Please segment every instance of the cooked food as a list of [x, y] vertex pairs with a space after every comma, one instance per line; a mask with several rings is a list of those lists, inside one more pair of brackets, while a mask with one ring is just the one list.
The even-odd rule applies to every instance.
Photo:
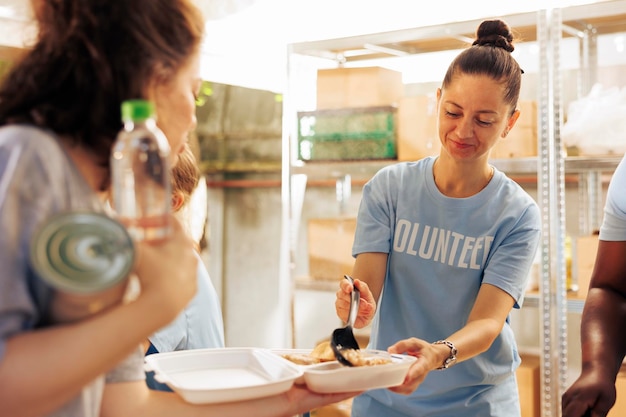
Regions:
[[330, 345], [330, 341], [325, 341], [318, 344], [313, 350], [310, 355], [315, 358], [319, 359], [320, 362], [331, 361], [336, 360], [334, 353]]
[[391, 358], [382, 356], [370, 356], [366, 355], [363, 351], [354, 349], [345, 349], [341, 351], [342, 355], [354, 366], [371, 366], [385, 364], [392, 362]]
[[335, 357], [329, 342], [325, 341], [326, 342], [322, 342], [315, 347], [311, 353], [307, 354], [297, 353], [293, 353], [283, 354], [282, 356], [286, 359], [297, 364], [304, 365], [309, 365], [323, 362], [334, 361]]
[[282, 356], [286, 359], [296, 364], [301, 365], [310, 365], [315, 364], [320, 362], [319, 358], [312, 357], [310, 354], [297, 354], [283, 354]]
[[[294, 363], [301, 365], [310, 365], [323, 362], [335, 361], [336, 359], [329, 342], [325, 341], [317, 345], [310, 354], [296, 353], [288, 353], [281, 355], [286, 359]], [[369, 355], [361, 350], [351, 349], [342, 350], [343, 356], [351, 362], [355, 366], [370, 366], [391, 363], [392, 361], [390, 357], [374, 355]]]

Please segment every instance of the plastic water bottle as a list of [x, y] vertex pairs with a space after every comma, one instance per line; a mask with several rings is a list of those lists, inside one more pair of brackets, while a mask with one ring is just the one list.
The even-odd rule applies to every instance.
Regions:
[[113, 147], [111, 157], [112, 189], [112, 205], [121, 223], [125, 225], [134, 240], [150, 240], [163, 238], [169, 233], [168, 214], [171, 210], [171, 190], [169, 156], [170, 148], [166, 137], [156, 124], [154, 105], [149, 100], [125, 100], [121, 106], [122, 120], [124, 124]]

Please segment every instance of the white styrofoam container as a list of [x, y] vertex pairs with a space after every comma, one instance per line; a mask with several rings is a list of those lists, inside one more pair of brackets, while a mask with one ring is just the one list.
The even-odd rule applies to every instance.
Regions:
[[145, 357], [145, 370], [154, 371], [156, 380], [166, 384], [187, 402], [196, 404], [217, 403], [239, 401], [275, 395], [289, 390], [297, 379], [304, 373], [298, 366], [264, 349], [250, 348], [222, 348], [220, 349], [199, 349], [153, 354]]

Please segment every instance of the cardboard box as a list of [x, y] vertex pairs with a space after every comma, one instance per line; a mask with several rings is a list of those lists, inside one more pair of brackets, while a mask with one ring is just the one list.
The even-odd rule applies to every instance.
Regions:
[[538, 136], [537, 113], [537, 103], [534, 101], [526, 101], [520, 100], [517, 107], [520, 111], [520, 115], [514, 127], [506, 137], [499, 140], [491, 151], [491, 158], [498, 159], [511, 158], [532, 157], [538, 155]]
[[437, 127], [436, 97], [433, 95], [402, 97], [398, 103], [397, 118], [398, 122], [397, 131], [397, 159], [400, 161], [414, 161], [430, 155], [438, 155], [440, 151], [441, 145], [438, 134]]
[[516, 372], [521, 408], [521, 417], [540, 417], [540, 404], [541, 400], [540, 391], [540, 360], [537, 355], [521, 354], [522, 362]]
[[530, 100], [518, 100], [518, 110], [520, 110], [520, 115], [516, 123], [514, 130], [518, 127], [529, 127], [537, 129], [537, 102]]
[[595, 262], [598, 247], [599, 239], [598, 235], [589, 235], [576, 238], [576, 254], [575, 258], [576, 268], [576, 276], [578, 287], [577, 297], [582, 298], [586, 298]]
[[363, 67], [359, 68], [346, 68], [322, 69], [317, 71], [317, 109], [330, 109], [360, 107], [372, 107], [396, 105], [399, 99], [403, 96], [404, 86], [401, 73], [381, 67]]
[[325, 218], [321, 219], [310, 219], [308, 224], [309, 275], [314, 279], [325, 280], [338, 280], [342, 278], [344, 274], [351, 274], [354, 263], [354, 259], [351, 254], [352, 247], [356, 228], [356, 218]]
[[526, 127], [516, 125], [505, 138], [500, 138], [492, 149], [490, 157], [495, 159], [514, 158], [528, 157], [537, 156], [538, 150], [537, 127]]

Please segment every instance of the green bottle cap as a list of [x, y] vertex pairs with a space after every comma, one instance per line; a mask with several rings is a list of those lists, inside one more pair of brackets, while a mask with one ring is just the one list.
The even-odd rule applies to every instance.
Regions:
[[154, 104], [147, 100], [141, 99], [125, 100], [121, 106], [122, 120], [142, 121], [154, 116], [155, 110]]

